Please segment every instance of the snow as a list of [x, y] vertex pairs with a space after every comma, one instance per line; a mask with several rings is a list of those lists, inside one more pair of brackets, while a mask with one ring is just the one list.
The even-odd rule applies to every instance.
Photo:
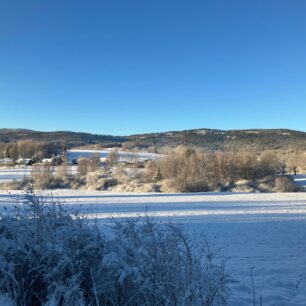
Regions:
[[[73, 150], [68, 150], [67, 153], [69, 161], [76, 160], [82, 157], [88, 158], [89, 157], [93, 156], [94, 154], [99, 153], [101, 159], [106, 159], [108, 155], [111, 150], [81, 150], [71, 149]], [[159, 154], [151, 153], [139, 153], [124, 151], [118, 151], [119, 157], [122, 161], [127, 161], [131, 159], [148, 160], [156, 159], [160, 156]]]
[[3, 306], [14, 306], [16, 305], [14, 301], [8, 297], [4, 295], [1, 295], [0, 293], [0, 305]]
[[23, 177], [30, 177], [31, 175], [31, 167], [27, 167], [21, 166], [23, 167], [7, 168], [0, 168], [0, 183], [3, 183], [12, 181], [17, 180], [21, 180], [25, 178]]
[[[10, 167], [0, 168], [0, 183], [4, 183], [9, 182], [16, 181], [31, 177], [32, 170], [32, 166], [15, 166], [14, 168]], [[69, 174], [73, 175], [77, 174], [77, 166], [68, 166], [67, 171]], [[58, 167], [54, 167], [55, 171], [59, 168]]]
[[294, 175], [294, 179], [295, 183], [301, 187], [306, 190], [306, 175], [304, 174], [299, 174], [295, 176]]
[[7, 164], [12, 162], [12, 159], [6, 158], [4, 159], [0, 159], [0, 164]]
[[[109, 221], [108, 217], [132, 217], [140, 215], [151, 215], [162, 221], [180, 222], [192, 233], [203, 233], [207, 235], [210, 241], [214, 242], [227, 258], [227, 271], [232, 279], [229, 305], [235, 306], [252, 304], [252, 289], [251, 268], [254, 267], [253, 271], [256, 301], [259, 306], [259, 297], [262, 296], [263, 305], [306, 305], [306, 291], [306, 193], [284, 193], [280, 194], [262, 193], [199, 193], [193, 194], [119, 193], [61, 190], [52, 191], [53, 196], [57, 196], [69, 207], [76, 209], [89, 218], [94, 217], [101, 219], [101, 225]], [[14, 191], [11, 195], [4, 191], [0, 191], [0, 212], [3, 212], [3, 206], [9, 207], [12, 197], [21, 193]], [[50, 192], [42, 192], [50, 197]]]
[[[16, 166], [14, 167], [0, 167], [0, 183], [11, 182], [15, 180], [21, 180], [25, 178], [31, 176], [31, 172], [32, 166]], [[107, 150], [101, 150], [103, 151], [95, 150], [71, 150], [67, 151], [69, 161], [76, 160], [82, 157], [88, 158], [99, 152], [102, 161], [104, 161], [111, 150], [111, 149]], [[125, 151], [119, 151], [118, 153], [121, 161], [130, 161], [131, 159], [142, 160], [152, 160], [161, 156], [159, 154], [151, 153], [137, 153]], [[77, 174], [77, 166], [70, 166], [68, 170], [70, 174]], [[44, 159], [43, 162], [51, 161], [51, 159]], [[0, 160], [0, 165], [2, 161], [8, 161], [6, 160]]]

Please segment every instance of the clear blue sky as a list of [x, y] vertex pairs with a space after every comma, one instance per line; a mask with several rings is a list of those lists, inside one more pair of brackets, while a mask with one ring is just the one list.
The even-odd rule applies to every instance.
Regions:
[[197, 1], [163, 0], [36, 0], [1, 0], [0, 5], [0, 127], [18, 127], [41, 130], [70, 130], [109, 134], [124, 134], [208, 127], [226, 129], [255, 128], [292, 128], [306, 131], [306, 0], [201, 0]]

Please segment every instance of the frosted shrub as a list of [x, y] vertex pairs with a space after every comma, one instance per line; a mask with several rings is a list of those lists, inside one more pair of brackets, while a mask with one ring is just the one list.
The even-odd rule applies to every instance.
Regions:
[[101, 162], [100, 160], [100, 156], [98, 153], [88, 158], [81, 158], [78, 162], [78, 171], [80, 175], [86, 175], [87, 173], [92, 171], [93, 172], [97, 171], [100, 167]]
[[108, 240], [105, 246], [105, 255], [98, 273], [105, 276], [97, 281], [98, 288], [103, 288], [103, 299], [107, 305], [224, 305], [226, 294], [226, 281], [223, 264], [218, 263], [207, 242], [197, 244], [193, 243], [189, 237], [180, 226], [172, 224], [158, 224], [151, 219], [146, 218], [138, 220], [129, 220], [123, 223], [116, 223], [113, 238]]
[[16, 305], [42, 305], [46, 306], [63, 305], [107, 305], [111, 306], [128, 305], [220, 305], [225, 304], [227, 284], [222, 261], [218, 260], [205, 239], [201, 243], [192, 241], [181, 227], [173, 224], [159, 224], [148, 218], [117, 222], [108, 230], [105, 236], [98, 227], [68, 211], [59, 203], [36, 196], [30, 191], [25, 196], [21, 205], [17, 205], [15, 210], [2, 216], [0, 220], [0, 297], [5, 298]]
[[47, 163], [43, 165], [34, 164], [32, 167], [31, 176], [34, 184], [37, 189], [43, 189], [47, 188], [51, 181], [53, 176], [53, 169], [50, 163]]
[[62, 205], [52, 200], [48, 202], [28, 192], [24, 200], [24, 204], [19, 207], [11, 214], [2, 218], [0, 222], [0, 293], [8, 295], [19, 305], [41, 305], [45, 302], [53, 300], [54, 304], [45, 305], [79, 305], [82, 300], [85, 304], [84, 290], [88, 290], [86, 300], [91, 301], [93, 295], [90, 290], [92, 284], [90, 272], [90, 266], [96, 266], [101, 261], [103, 244], [99, 233], [91, 228], [85, 221], [72, 218]]
[[275, 181], [274, 187], [277, 192], [294, 192], [299, 191], [298, 187], [294, 184], [293, 180], [285, 176], [280, 176], [282, 177], [278, 177]]

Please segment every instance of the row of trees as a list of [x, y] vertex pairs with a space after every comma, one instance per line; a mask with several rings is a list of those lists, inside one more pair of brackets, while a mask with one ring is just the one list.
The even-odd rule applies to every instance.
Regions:
[[249, 152], [235, 152], [231, 151], [227, 152], [209, 152], [199, 149], [195, 149], [184, 147], [178, 147], [171, 151], [162, 158], [149, 162], [143, 171], [139, 171], [133, 176], [128, 175], [123, 165], [119, 165], [119, 159], [118, 152], [112, 151], [107, 158], [105, 163], [101, 164], [99, 153], [88, 158], [81, 158], [78, 162], [78, 175], [70, 175], [68, 172], [67, 158], [63, 158], [62, 164], [55, 170], [51, 165], [45, 164], [44, 166], [38, 165], [33, 167], [32, 178], [35, 186], [41, 188], [46, 188], [75, 185], [75, 188], [79, 188], [85, 185], [95, 189], [101, 186], [121, 184], [129, 185], [138, 184], [150, 184], [161, 185], [162, 191], [171, 191], [188, 192], [222, 190], [227, 190], [233, 188], [240, 180], [240, 184], [244, 181], [252, 187], [256, 188], [256, 183], [267, 183], [259, 181], [268, 178], [271, 185], [260, 189], [270, 190], [275, 189], [276, 178], [283, 176], [282, 183], [287, 184], [286, 188], [280, 188], [284, 190], [287, 188], [294, 189], [293, 184], [285, 176], [288, 172], [292, 173], [297, 172], [298, 166], [296, 162], [300, 160], [291, 155], [291, 159], [287, 156], [280, 156], [271, 151], [267, 151], [260, 154]]
[[[34, 188], [41, 189], [66, 188], [75, 186], [80, 188], [87, 184], [96, 186], [101, 182], [101, 178], [110, 178], [111, 174], [110, 167], [115, 166], [118, 162], [119, 157], [117, 151], [111, 151], [103, 166], [102, 165], [99, 153], [95, 154], [88, 158], [80, 158], [78, 161], [77, 170], [77, 174], [72, 174], [71, 169], [68, 164], [68, 159], [66, 154], [62, 154], [60, 158], [53, 159], [53, 162], [37, 163], [32, 166], [31, 179], [30, 177], [29, 183], [33, 184]], [[53, 163], [58, 160], [58, 163]]]
[[44, 142], [40, 142], [32, 140], [21, 140], [21, 141], [9, 143], [0, 143], [0, 158], [8, 158], [15, 161], [21, 158], [35, 158], [39, 160], [46, 158], [52, 157], [54, 155], [61, 153], [61, 148], [57, 145], [53, 143]]
[[296, 163], [280, 158], [275, 152], [267, 151], [259, 155], [251, 152], [208, 152], [198, 149], [192, 149], [184, 147], [178, 147], [168, 154], [165, 158], [149, 163], [144, 174], [145, 180], [157, 182], [167, 180], [169, 184], [175, 186], [178, 191], [197, 191], [214, 190], [241, 180], [255, 181], [270, 176], [274, 177], [279, 174], [285, 175], [287, 171], [296, 172], [298, 167]]

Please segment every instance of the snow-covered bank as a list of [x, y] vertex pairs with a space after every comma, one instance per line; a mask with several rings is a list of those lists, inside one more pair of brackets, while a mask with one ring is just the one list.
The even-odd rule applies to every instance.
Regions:
[[[258, 303], [260, 294], [263, 300], [263, 305], [305, 305], [306, 293], [306, 193], [262, 194], [230, 193], [168, 194], [143, 194], [127, 193], [91, 192], [64, 190], [56, 190], [51, 193], [70, 207], [78, 210], [89, 217], [103, 218], [103, 223], [109, 216], [120, 217], [151, 214], [162, 220], [168, 220], [182, 223], [190, 232], [205, 233], [220, 247], [229, 259], [227, 265], [228, 271], [234, 281], [231, 285], [231, 294], [230, 305], [252, 305], [252, 292], [251, 267], [255, 267], [253, 270], [256, 295]], [[2, 191], [0, 195], [0, 213], [5, 206], [13, 205], [12, 198], [20, 192], [12, 192], [12, 194]], [[49, 192], [44, 191], [44, 195], [51, 196]]]

